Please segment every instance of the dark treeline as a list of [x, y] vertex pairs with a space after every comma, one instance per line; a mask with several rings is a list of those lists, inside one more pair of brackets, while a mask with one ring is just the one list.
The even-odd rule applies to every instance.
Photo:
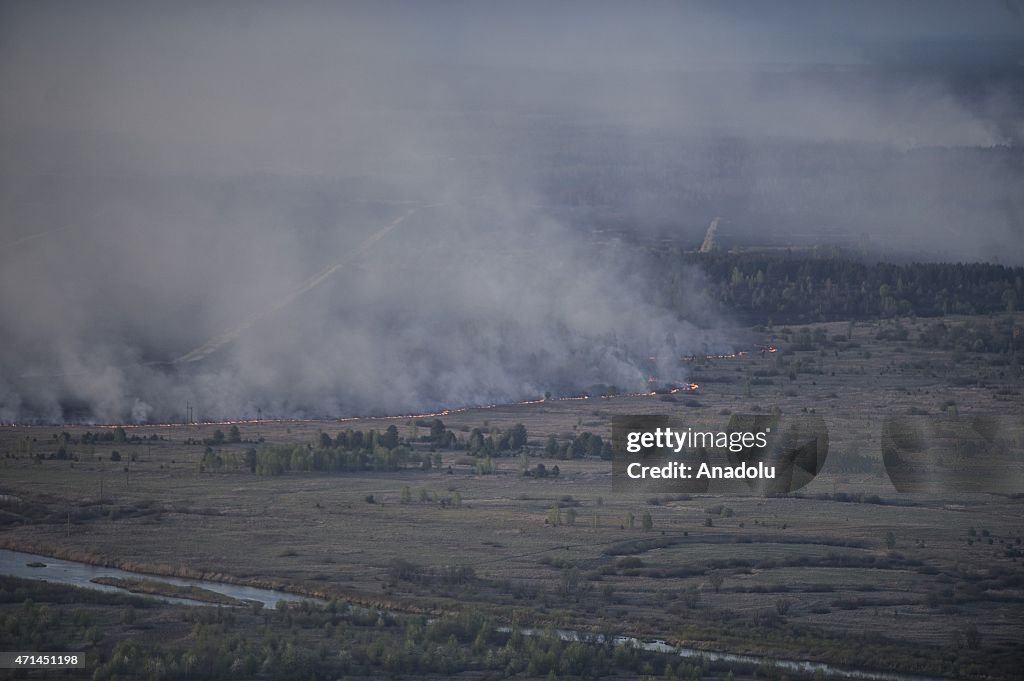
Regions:
[[258, 449], [249, 447], [241, 457], [231, 451], [226, 453], [207, 447], [201, 464], [204, 469], [213, 470], [247, 468], [258, 475], [277, 476], [289, 471], [317, 471], [332, 472], [374, 470], [397, 470], [412, 464], [430, 469], [433, 461], [432, 456], [414, 450], [400, 437], [397, 428], [392, 425], [383, 432], [346, 429], [333, 438], [327, 433], [321, 433], [316, 443], [294, 444], [265, 444]]
[[982, 263], [907, 263], [865, 262], [838, 255], [824, 256], [805, 251], [777, 253], [765, 252], [694, 254], [678, 249], [665, 249], [652, 253], [653, 280], [660, 282], [655, 291], [658, 302], [673, 309], [686, 309], [688, 297], [692, 295], [693, 280], [678, 269], [680, 261], [699, 265], [705, 276], [710, 297], [750, 324], [781, 323], [793, 324], [840, 320], [906, 316], [935, 317], [950, 314], [983, 314], [1015, 311], [1024, 297], [1024, 268]]
[[304, 445], [266, 445], [255, 452], [253, 459], [248, 462], [251, 470], [259, 475], [275, 476], [291, 471], [347, 472], [368, 470], [389, 471], [398, 470], [410, 465], [429, 468], [432, 464], [431, 456], [415, 452], [404, 446], [389, 448], [378, 446], [371, 449], [314, 448]]
[[[276, 476], [291, 471], [346, 472], [361, 471], [394, 471], [412, 467], [428, 470], [442, 462], [439, 450], [462, 450], [475, 457], [488, 460], [493, 456], [508, 456], [525, 449], [527, 442], [527, 429], [520, 423], [503, 432], [496, 429], [487, 434], [475, 427], [464, 442], [438, 419], [430, 421], [418, 420], [415, 426], [429, 429], [427, 433], [408, 440], [401, 437], [396, 426], [392, 425], [382, 432], [372, 429], [368, 431], [345, 429], [333, 437], [322, 431], [315, 442], [292, 444], [267, 444], [241, 452], [233, 450], [214, 449], [213, 444], [224, 444], [224, 438], [203, 441], [208, 445], [200, 462], [203, 470], [214, 471], [246, 469], [259, 475]], [[228, 438], [227, 442], [240, 442], [240, 438]]]
[[[696, 658], [690, 660], [613, 643], [617, 632], [611, 619], [601, 623], [601, 639], [564, 641], [552, 627], [531, 632], [515, 621], [509, 626], [486, 611], [468, 606], [431, 619], [348, 606], [333, 600], [325, 605], [279, 602], [275, 611], [262, 608], [160, 607], [136, 597], [74, 589], [7, 577], [0, 578], [0, 635], [14, 649], [79, 651], [93, 680], [277, 679], [302, 681], [347, 678], [452, 678], [461, 674], [476, 678], [656, 678], [670, 681], [745, 678], [810, 680], [819, 676], [809, 671], [783, 670], [767, 660], [756, 665]], [[685, 614], [685, 626], [716, 641], [725, 632], [754, 638], [779, 651], [809, 649], [848, 660], [849, 665], [885, 666], [892, 670], [964, 678], [1011, 677], [1018, 657], [1016, 649], [986, 647], [973, 628], [966, 631], [966, 645], [948, 649], [945, 655], [934, 654], [938, 647], [901, 646], [878, 632], [868, 632], [851, 642], [838, 634], [809, 630], [787, 621], [778, 607], [753, 615], [702, 608], [696, 589], [668, 607]], [[429, 574], [414, 565], [398, 562], [389, 566], [389, 579], [407, 582], [440, 581], [461, 589], [478, 580], [471, 570], [453, 567]], [[547, 597], [576, 598], [583, 591], [577, 570], [569, 567]], [[897, 556], [870, 557], [866, 567], [921, 567]], [[1013, 588], [1017, 583], [1001, 574], [996, 582], [988, 574], [974, 582], [978, 587]], [[775, 566], [772, 561], [731, 560], [714, 563], [717, 568]], [[850, 562], [836, 555], [792, 563], [795, 567]], [[835, 607], [845, 607], [850, 599], [832, 601]], [[691, 623], [699, 613], [700, 625]]]
[[[561, 640], [552, 628], [531, 637], [516, 626], [505, 632], [491, 617], [472, 608], [430, 620], [422, 616], [403, 616], [346, 606], [334, 601], [321, 608], [307, 601], [296, 604], [282, 602], [272, 611], [259, 608], [176, 608], [173, 617], [160, 614], [149, 602], [116, 594], [91, 595], [83, 590], [65, 591], [5, 577], [0, 580], [0, 633], [12, 648], [80, 650], [93, 680], [143, 679], [275, 679], [303, 681], [348, 678], [450, 678], [467, 672], [475, 676], [547, 678], [635, 678], [642, 674], [667, 679], [696, 679], [729, 675], [731, 665], [703, 659], [688, 661], [624, 646], [612, 646], [609, 631], [605, 643]], [[150, 637], [124, 636], [124, 632], [156, 628], [173, 643], [158, 645]], [[107, 609], [68, 607], [95, 601], [108, 605]], [[456, 569], [448, 577], [459, 583], [472, 576]], [[762, 673], [775, 671], [765, 664]]]
[[553, 435], [549, 436], [545, 445], [544, 454], [547, 458], [568, 459], [573, 459], [589, 457], [609, 460], [613, 458], [612, 446], [610, 440], [605, 440], [599, 435], [586, 431], [574, 437], [571, 441], [561, 442]]

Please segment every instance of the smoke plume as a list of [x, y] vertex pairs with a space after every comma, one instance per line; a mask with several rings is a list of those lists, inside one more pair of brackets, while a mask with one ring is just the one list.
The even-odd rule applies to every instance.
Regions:
[[708, 221], [721, 215], [726, 238], [797, 244], [869, 240], [893, 253], [1021, 261], [1020, 72], [996, 67], [960, 80], [946, 68], [892, 68], [879, 47], [940, 38], [953, 29], [1002, 35], [1004, 8], [993, 2], [996, 18], [967, 16], [945, 3], [946, 21], [922, 25], [904, 8], [884, 32], [865, 10], [796, 2], [772, 15], [759, 3], [650, 4], [640, 11], [618, 3], [448, 3], [91, 3], [7, 2], [0, 9], [0, 379], [0, 420], [180, 421], [191, 403], [198, 418], [392, 413], [574, 393], [602, 384], [641, 390], [652, 372], [665, 381], [681, 380], [677, 358], [717, 341], [697, 271], [681, 273], [693, 295], [678, 310], [653, 307], [642, 255], [614, 235], [658, 234], [697, 248]]

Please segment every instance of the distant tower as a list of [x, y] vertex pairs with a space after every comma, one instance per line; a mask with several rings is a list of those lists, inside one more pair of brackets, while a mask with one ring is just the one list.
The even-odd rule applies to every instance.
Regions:
[[715, 217], [710, 224], [708, 228], [704, 239], [699, 251], [701, 253], [711, 253], [719, 249], [716, 239], [716, 234], [721, 217]]

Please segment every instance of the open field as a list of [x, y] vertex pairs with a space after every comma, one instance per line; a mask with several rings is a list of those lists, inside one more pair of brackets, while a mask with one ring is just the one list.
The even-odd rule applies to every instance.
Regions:
[[[939, 676], [1011, 678], [1024, 655], [1023, 513], [1019, 496], [955, 493], [928, 495], [897, 494], [884, 472], [880, 452], [881, 419], [892, 413], [1024, 415], [1018, 368], [992, 361], [993, 355], [924, 348], [917, 342], [932, 320], [755, 329], [746, 334], [780, 351], [691, 361], [688, 378], [701, 386], [696, 393], [565, 400], [452, 411], [439, 417], [462, 443], [475, 427], [497, 435], [522, 422], [528, 430], [527, 456], [496, 457], [488, 474], [464, 451], [443, 449], [431, 468], [335, 473], [300, 471], [261, 477], [242, 464], [246, 450], [268, 443], [316, 447], [322, 433], [395, 427], [416, 451], [429, 447], [416, 441], [429, 431], [418, 417], [326, 421], [238, 423], [240, 443], [212, 439], [231, 424], [125, 426], [123, 441], [81, 443], [90, 426], [0, 428], [0, 546], [147, 572], [273, 586], [309, 595], [412, 613], [485, 613], [495, 621], [657, 637], [693, 647]], [[542, 459], [549, 435], [565, 443], [585, 431], [610, 438], [610, 417], [619, 414], [671, 414], [693, 424], [722, 427], [730, 414], [774, 411], [823, 415], [829, 428], [830, 450], [824, 470], [810, 485], [788, 497], [614, 494], [609, 462], [594, 458]], [[558, 477], [524, 477], [537, 463], [559, 467]], [[225, 462], [216, 472], [202, 463], [208, 446]], [[946, 317], [946, 325], [979, 324], [987, 319]], [[651, 514], [651, 530], [640, 527], [644, 513]]]

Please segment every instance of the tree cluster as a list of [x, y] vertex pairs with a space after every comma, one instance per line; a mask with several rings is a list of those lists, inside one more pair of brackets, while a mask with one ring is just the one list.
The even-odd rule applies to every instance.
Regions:
[[544, 453], [547, 458], [566, 460], [589, 457], [610, 460], [614, 457], [610, 440], [606, 440], [599, 435], [586, 431], [579, 434], [569, 441], [560, 443], [554, 435], [550, 435], [545, 443]]
[[523, 424], [518, 423], [506, 431], [489, 434], [480, 428], [473, 428], [465, 444], [467, 452], [474, 456], [486, 457], [510, 455], [514, 452], [523, 450], [527, 444], [527, 430]]
[[697, 264], [705, 275], [705, 286], [711, 298], [752, 324], [777, 323], [798, 323], [905, 316], [935, 317], [951, 314], [983, 314], [999, 312], [1014, 312], [1024, 299], [1024, 268], [985, 263], [911, 263], [867, 262], [839, 255], [821, 256], [808, 251], [779, 253], [759, 252], [686, 253], [681, 249], [664, 249], [651, 254], [652, 280], [658, 282], [653, 294], [658, 303], [672, 309], [686, 309], [692, 294], [692, 278], [678, 267], [680, 261]]

